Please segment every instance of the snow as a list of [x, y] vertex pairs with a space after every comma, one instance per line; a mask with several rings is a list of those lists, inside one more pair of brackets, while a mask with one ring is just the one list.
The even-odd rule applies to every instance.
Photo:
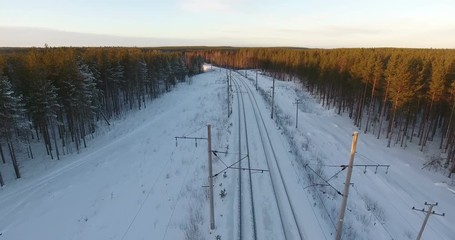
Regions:
[[[399, 147], [387, 148], [386, 139], [377, 140], [373, 134], [365, 134], [354, 126], [348, 117], [335, 114], [334, 111], [325, 109], [311, 96], [294, 83], [277, 81], [275, 100], [282, 112], [281, 119], [288, 120], [279, 126], [288, 129], [292, 136], [293, 141], [300, 143], [306, 149], [301, 155], [308, 157], [310, 164], [318, 165], [318, 161], [326, 165], [339, 165], [348, 163], [352, 134], [355, 130], [360, 132], [355, 160], [356, 164], [389, 164], [390, 167], [386, 174], [386, 169], [378, 169], [376, 174], [374, 168], [368, 168], [364, 174], [364, 168], [354, 168], [352, 179], [353, 186], [348, 197], [348, 209], [345, 219], [345, 229], [342, 234], [347, 234], [346, 228], [352, 227], [351, 237], [345, 239], [415, 239], [424, 218], [424, 213], [411, 210], [414, 205], [418, 208], [423, 208], [425, 202], [433, 203], [438, 201], [439, 205], [433, 209], [438, 213], [446, 212], [446, 217], [432, 215], [423, 236], [424, 239], [453, 239], [452, 223], [455, 219], [453, 215], [455, 209], [453, 204], [454, 196], [450, 191], [450, 187], [435, 187], [435, 183], [453, 184], [450, 179], [445, 177], [446, 173], [434, 172], [422, 169], [423, 165], [431, 155], [430, 151], [421, 154], [415, 144], [409, 144], [406, 150]], [[341, 197], [325, 202], [327, 209], [336, 209], [331, 218], [335, 221], [338, 213]], [[259, 75], [259, 88], [266, 93], [272, 85], [271, 78]], [[345, 170], [338, 177], [330, 181], [340, 192], [344, 187], [345, 175]], [[295, 129], [295, 115], [296, 107], [294, 103], [297, 98], [303, 100], [303, 104], [299, 105], [299, 120], [298, 129]], [[328, 178], [337, 172], [340, 168], [322, 167]], [[248, 75], [252, 84], [256, 81], [254, 71], [249, 71]], [[333, 226], [329, 231], [334, 234]], [[375, 210], [371, 210], [371, 206], [375, 206]]]
[[[170, 92], [149, 103], [145, 109], [133, 112], [103, 128], [81, 153], [63, 156], [60, 161], [46, 159], [40, 153], [38, 159], [22, 161], [23, 179], [13, 180], [9, 165], [1, 168], [8, 184], [0, 189], [0, 240], [29, 239], [215, 239], [216, 234], [225, 239], [238, 239], [238, 169], [226, 169], [226, 177], [221, 174], [214, 178], [215, 214], [216, 229], [210, 231], [207, 197], [207, 142], [203, 140], [175, 140], [175, 136], [206, 137], [208, 123], [212, 124], [212, 149], [226, 153], [213, 158], [215, 174], [239, 159], [238, 152], [247, 153], [246, 146], [238, 147], [238, 94], [244, 95], [251, 167], [271, 171], [252, 174], [258, 239], [284, 239], [285, 234], [281, 226], [277, 204], [281, 207], [290, 238], [298, 239], [297, 227], [292, 227], [291, 204], [305, 239], [333, 239], [335, 232], [333, 222], [338, 214], [341, 196], [328, 193], [328, 187], [310, 186], [303, 163], [315, 169], [320, 169], [326, 180], [341, 169], [330, 165], [347, 164], [353, 132], [357, 130], [347, 116], [339, 115], [323, 107], [296, 83], [277, 81], [275, 98], [277, 114], [275, 120], [270, 119], [270, 106], [268, 93], [272, 84], [271, 78], [259, 74], [259, 92], [254, 89], [255, 70], [248, 70], [248, 80], [233, 72], [233, 76], [251, 87], [260, 109], [257, 113], [244, 91], [233, 91], [232, 115], [227, 119], [226, 70], [205, 65], [206, 73], [193, 77], [191, 84], [182, 83]], [[342, 239], [415, 239], [423, 221], [424, 213], [413, 211], [411, 207], [422, 208], [426, 202], [439, 204], [433, 210], [446, 216], [431, 215], [422, 239], [454, 239], [455, 188], [453, 182], [441, 173], [422, 168], [432, 152], [420, 152], [413, 142], [405, 150], [398, 146], [387, 149], [385, 140], [360, 131], [355, 164], [390, 164], [390, 169], [379, 168], [375, 174], [375, 168], [354, 167]], [[243, 227], [248, 240], [251, 235], [251, 208], [245, 205], [243, 216]], [[260, 140], [265, 131], [269, 133], [279, 163], [266, 162], [267, 155], [273, 156], [267, 139]], [[339, 190], [343, 190], [346, 171], [342, 171], [328, 182]], [[286, 187], [279, 182], [275, 183], [278, 200], [274, 198], [270, 175], [279, 180], [278, 166], [281, 170]], [[301, 99], [298, 128], [295, 127], [296, 98]], [[255, 121], [255, 113], [263, 115], [265, 128]], [[219, 194], [224, 188], [228, 194], [222, 199]], [[248, 171], [241, 171], [242, 179], [247, 179]], [[286, 190], [290, 194], [289, 202], [284, 196]], [[246, 187], [244, 195], [250, 192]]]

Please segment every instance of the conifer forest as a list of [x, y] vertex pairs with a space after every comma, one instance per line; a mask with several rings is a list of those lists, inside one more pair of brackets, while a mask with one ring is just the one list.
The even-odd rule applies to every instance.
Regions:
[[204, 61], [219, 66], [235, 69], [254, 69], [280, 80], [301, 82], [303, 87], [317, 97], [324, 107], [335, 110], [338, 114], [346, 113], [363, 133], [374, 134], [378, 138], [386, 138], [388, 147], [406, 148], [408, 142], [417, 142], [423, 152], [429, 142], [436, 142], [445, 155], [444, 166], [455, 172], [455, 51], [442, 49], [398, 49], [392, 48], [324, 49], [275, 48], [93, 48], [5, 48], [0, 51], [0, 153], [2, 162], [12, 160], [17, 179], [21, 177], [19, 166], [21, 160], [17, 155], [18, 149], [31, 159], [35, 155], [30, 144], [39, 143], [45, 148], [49, 158], [58, 160], [61, 155], [77, 152], [87, 145], [86, 139], [97, 130], [97, 124], [109, 124], [110, 119], [117, 118], [129, 110], [147, 108], [147, 102], [168, 91], [179, 82], [188, 81], [192, 75], [200, 73]]
[[[168, 91], [179, 82], [186, 81], [191, 76], [201, 71], [202, 59], [184, 55], [182, 52], [132, 48], [47, 48], [11, 49], [3, 49], [0, 54], [0, 156], [4, 164], [10, 158], [17, 178], [21, 176], [17, 151], [26, 152], [27, 157], [33, 159], [35, 155], [30, 144], [38, 142], [42, 144], [50, 159], [60, 159], [60, 155], [78, 152], [82, 148], [87, 147], [86, 139], [96, 131], [97, 123], [109, 124], [110, 119], [117, 118], [129, 110], [145, 108], [148, 100], [151, 100]], [[0, 174], [1, 185], [5, 184]]]
[[217, 65], [238, 69], [259, 69], [279, 80], [300, 81], [307, 90], [317, 97], [322, 105], [329, 109], [334, 109], [338, 114], [347, 113], [359, 130], [365, 133], [373, 134], [378, 138], [388, 138], [387, 147], [397, 147], [406, 148], [408, 142], [417, 142], [420, 147], [420, 151], [424, 151], [429, 141], [436, 142], [440, 150], [446, 157], [443, 164], [453, 172], [455, 171], [455, 124], [454, 120], [455, 100], [455, 51], [444, 49], [403, 49], [395, 48], [321, 49], [256, 48], [231, 50], [225, 49], [216, 49], [198, 52], [207, 61]]

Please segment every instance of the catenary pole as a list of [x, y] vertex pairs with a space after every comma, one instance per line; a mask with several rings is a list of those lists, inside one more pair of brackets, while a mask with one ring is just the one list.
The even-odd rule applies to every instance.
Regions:
[[256, 90], [258, 90], [258, 72], [256, 69]]
[[296, 128], [298, 128], [298, 108], [299, 110], [298, 106], [300, 103], [300, 99], [296, 99], [296, 104], [295, 102], [296, 106]]
[[212, 164], [212, 159], [211, 140], [211, 125], [209, 124], [207, 125], [208, 135], [208, 172], [209, 170], [208, 177], [209, 191], [210, 219], [210, 228], [213, 230], [215, 228], [214, 209], [213, 189], [213, 183]]
[[228, 119], [230, 116], [230, 82], [228, 74], [227, 77], [227, 96], [228, 112]]
[[274, 104], [275, 88], [275, 77], [273, 78], [272, 93], [272, 102], [271, 106], [272, 104], [271, 109], [271, 117], [273, 120], [274, 108]]
[[340, 240], [341, 238], [343, 226], [344, 218], [349, 190], [352, 173], [354, 158], [356, 150], [357, 139], [358, 137], [358, 133], [356, 130], [353, 135], [353, 138], [351, 148], [350, 158], [349, 165], [348, 165], [346, 178], [344, 191], [342, 201], [340, 212], [337, 224], [336, 235], [336, 240]]

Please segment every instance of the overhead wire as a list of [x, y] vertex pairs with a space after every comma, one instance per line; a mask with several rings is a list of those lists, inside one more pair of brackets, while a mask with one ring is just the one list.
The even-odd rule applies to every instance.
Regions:
[[[319, 197], [322, 204], [324, 208], [327, 213], [327, 215], [334, 228], [332, 229], [336, 229], [335, 223], [333, 221], [329, 212], [320, 195], [318, 191], [317, 193], [318, 197]], [[319, 223], [319, 218], [316, 218], [321, 229], [322, 230], [323, 228], [320, 222]], [[327, 186], [331, 184], [325, 185], [327, 184], [314, 184], [309, 186], [322, 185]], [[299, 179], [299, 181], [302, 181], [299, 174], [296, 171], [296, 174]], [[312, 209], [313, 213], [316, 217], [316, 214], [313, 208]], [[327, 239], [327, 237], [323, 230], [324, 236], [324, 238]], [[307, 189], [300, 185], [301, 186], [303, 190]], [[320, 178], [323, 179], [325, 178], [323, 178], [319, 175]], [[309, 200], [307, 195], [305, 195], [307, 198]], [[337, 189], [336, 191], [338, 192]], [[289, 159], [289, 156], [288, 157]]]
[[[163, 240], [166, 239], [167, 233], [172, 219], [177, 205], [179, 202], [181, 198], [182, 197], [178, 197], [178, 198], [173, 207], [173, 209], [170, 217], [166, 227], [165, 233], [163, 237]], [[184, 177], [184, 179], [183, 183], [180, 188], [178, 195], [178, 196], [182, 196], [181, 195], [183, 188], [187, 182], [186, 180], [188, 176], [191, 171], [188, 170]], [[196, 151], [196, 148], [194, 148], [191, 158], [192, 159], [193, 159]]]
[[137, 216], [138, 216], [150, 195], [153, 189], [158, 181], [161, 177], [164, 171], [164, 169], [166, 169], [170, 161], [166, 161], [166, 163], [161, 170], [158, 176], [155, 180], [154, 182], [147, 193], [146, 197], [145, 198], [141, 203], [133, 218], [130, 222], [126, 230], [123, 235], [122, 234], [121, 240], [124, 240], [126, 236], [130, 230], [132, 226], [136, 220]]
[[[392, 240], [394, 240], [395, 239], [387, 228], [386, 229], [385, 223], [382, 222], [374, 212], [375, 211], [371, 211], [371, 213], [380, 224], [382, 227], [386, 232]], [[366, 203], [364, 199], [355, 185], [353, 187], [355, 191], [358, 195], [359, 197], [364, 203], [366, 206]]]

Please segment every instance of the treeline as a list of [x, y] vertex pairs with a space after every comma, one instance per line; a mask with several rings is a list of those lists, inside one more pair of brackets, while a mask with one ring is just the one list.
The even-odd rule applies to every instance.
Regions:
[[[194, 55], [186, 56], [184, 52], [168, 51], [161, 51], [154, 49], [124, 48], [47, 48], [16, 49], [5, 49], [0, 52], [0, 156], [4, 164], [7, 159], [11, 160], [17, 178], [21, 178], [17, 154], [18, 148], [30, 158], [34, 158], [32, 144], [41, 141], [51, 159], [59, 159], [61, 155], [71, 153], [87, 146], [86, 137], [96, 132], [97, 122], [102, 121], [108, 124], [110, 119], [115, 118], [132, 109], [140, 109], [146, 107], [147, 101], [152, 99], [169, 90], [179, 82], [184, 81], [190, 76], [202, 71], [202, 58]], [[0, 185], [4, 184], [0, 172]]]
[[441, 150], [443, 158], [442, 165], [452, 168], [450, 172], [455, 172], [455, 121], [454, 117], [455, 103], [455, 50], [429, 49], [338, 49], [331, 50], [317, 49], [255, 48], [244, 48], [227, 50], [221, 49], [213, 49], [193, 53], [202, 55], [207, 61], [222, 66], [234, 68], [255, 68], [270, 73], [276, 78], [289, 80], [295, 77], [301, 81], [308, 90], [319, 98], [322, 104], [328, 108], [334, 108], [338, 113], [347, 112], [356, 126], [364, 132], [387, 138], [387, 147], [396, 145], [405, 148], [408, 142], [417, 142], [423, 152], [429, 141], [434, 142]]

